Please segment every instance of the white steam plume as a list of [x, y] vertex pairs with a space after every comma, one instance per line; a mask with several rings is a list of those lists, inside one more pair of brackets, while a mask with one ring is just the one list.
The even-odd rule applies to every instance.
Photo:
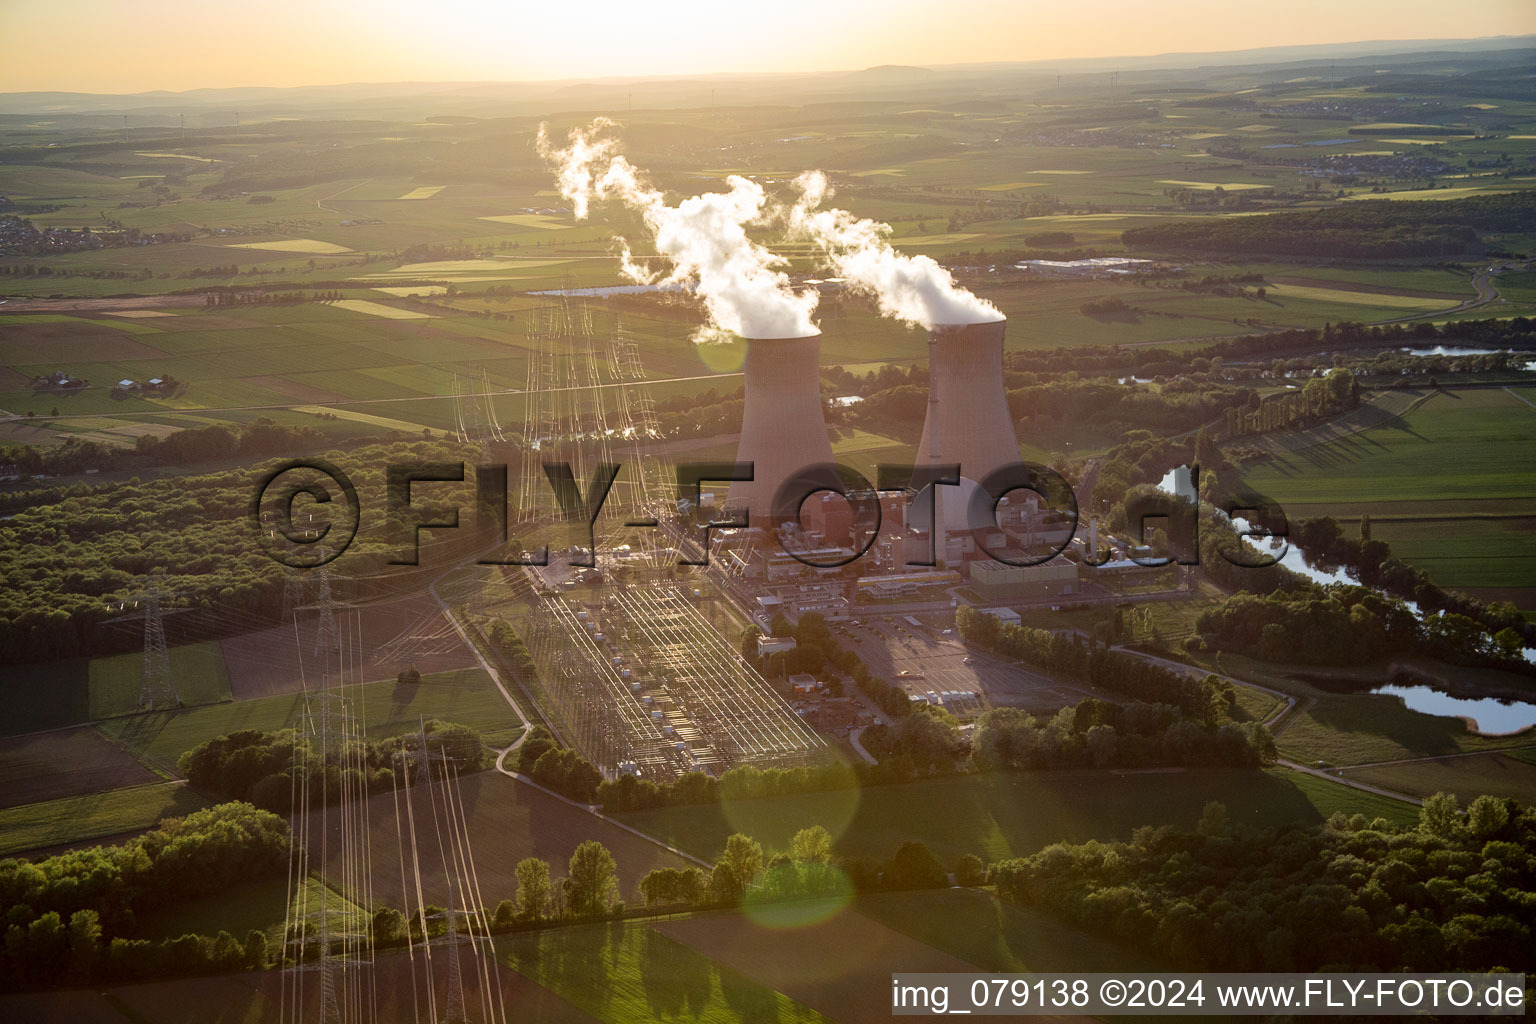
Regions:
[[821, 250], [824, 262], [841, 276], [849, 287], [875, 297], [881, 314], [931, 328], [941, 325], [988, 323], [1006, 319], [995, 306], [955, 283], [950, 272], [927, 255], [910, 256], [897, 252], [888, 241], [890, 225], [856, 217], [840, 208], [821, 209], [822, 202], [831, 193], [825, 177], [819, 170], [803, 173], [795, 182], [802, 196], [785, 214], [792, 235], [806, 239]]
[[622, 241], [621, 271], [636, 282], [690, 285], [703, 302], [712, 328], [695, 334], [696, 342], [716, 339], [721, 331], [759, 339], [805, 337], [819, 333], [812, 316], [819, 297], [815, 290], [796, 294], [780, 268], [787, 262], [747, 237], [746, 226], [764, 222], [767, 200], [761, 185], [737, 175], [728, 178], [729, 192], [701, 194], [668, 206], [663, 192], [643, 182], [639, 172], [619, 151], [617, 141], [603, 134], [613, 123], [600, 117], [587, 129], [572, 129], [565, 149], [555, 148], [541, 125], [538, 141], [539, 153], [557, 168], [557, 185], [578, 219], [586, 219], [593, 201], [617, 200], [639, 213], [654, 237], [657, 251], [672, 262], [672, 270], [665, 275], [649, 273], [633, 261], [628, 245]]

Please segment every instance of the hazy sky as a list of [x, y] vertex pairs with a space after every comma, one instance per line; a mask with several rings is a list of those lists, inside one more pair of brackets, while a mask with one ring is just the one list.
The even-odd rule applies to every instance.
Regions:
[[1536, 0], [1289, 0], [1261, 5], [1235, 0], [1096, 0], [1090, 3], [1035, 0], [775, 0], [751, 5], [734, 0], [537, 0], [246, 0], [0, 0], [0, 91], [50, 90], [108, 92], [413, 80], [531, 80], [720, 72], [854, 69], [882, 63], [929, 64], [1149, 54], [1380, 39], [1455, 38], [1536, 33]]

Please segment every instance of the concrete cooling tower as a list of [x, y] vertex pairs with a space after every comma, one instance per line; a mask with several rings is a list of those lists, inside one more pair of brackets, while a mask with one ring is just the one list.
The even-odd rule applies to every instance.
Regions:
[[731, 484], [727, 506], [737, 514], [746, 509], [754, 526], [776, 526], [773, 504], [778, 489], [789, 479], [803, 476], [835, 489], [837, 478], [830, 468], [834, 460], [823, 412], [820, 390], [819, 352], [820, 335], [796, 338], [748, 339], [745, 361], [745, 399], [737, 462], [754, 462], [754, 481]]
[[[960, 465], [961, 486], [937, 486], [938, 521], [945, 534], [968, 533], [967, 507], [978, 483], [998, 468], [1020, 461], [1018, 440], [1009, 411], [1003, 380], [1002, 358], [1006, 321], [986, 323], [936, 326], [930, 333], [930, 392], [928, 409], [916, 462], [920, 465]], [[927, 527], [918, 514], [911, 518], [912, 526]], [[945, 558], [946, 544], [938, 544], [939, 557]]]

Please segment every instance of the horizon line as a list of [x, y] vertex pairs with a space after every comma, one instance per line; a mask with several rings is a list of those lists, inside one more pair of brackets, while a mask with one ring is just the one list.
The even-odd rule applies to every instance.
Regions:
[[[1245, 48], [1110, 54], [1061, 58], [1039, 58], [1015, 61], [999, 60], [930, 64], [884, 63], [855, 67], [829, 67], [816, 70], [788, 71], [718, 71], [672, 74], [618, 75], [528, 79], [424, 79], [414, 78], [313, 82], [300, 85], [269, 85], [251, 84], [198, 86], [186, 89], [149, 89], [126, 92], [97, 92], [52, 88], [0, 90], [0, 98], [50, 94], [98, 97], [152, 97], [189, 96], [196, 93], [253, 90], [280, 92], [361, 87], [400, 86], [484, 87], [489, 86], [566, 86], [574, 84], [684, 82], [716, 79], [777, 78], [810, 78], [823, 75], [853, 75], [890, 68], [929, 71], [972, 68], [1045, 67], [1119, 60], [1149, 61], [1243, 55], [1275, 51], [1382, 46], [1483, 43], [1503, 41], [1536, 43], [1536, 33], [1516, 34], [1496, 34], [1483, 36], [1383, 38], [1311, 43], [1295, 43]], [[1365, 51], [1356, 56], [1363, 58], [1373, 55]]]

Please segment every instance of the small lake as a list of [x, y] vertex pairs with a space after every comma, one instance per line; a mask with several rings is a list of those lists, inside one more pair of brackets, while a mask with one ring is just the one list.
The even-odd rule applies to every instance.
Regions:
[[1445, 717], [1462, 717], [1474, 720], [1476, 731], [1488, 735], [1499, 735], [1517, 732], [1536, 724], [1536, 704], [1519, 701], [1503, 701], [1491, 698], [1476, 699], [1455, 697], [1426, 686], [1393, 684], [1374, 689], [1371, 693], [1397, 696], [1403, 699], [1408, 708], [1426, 714]]

